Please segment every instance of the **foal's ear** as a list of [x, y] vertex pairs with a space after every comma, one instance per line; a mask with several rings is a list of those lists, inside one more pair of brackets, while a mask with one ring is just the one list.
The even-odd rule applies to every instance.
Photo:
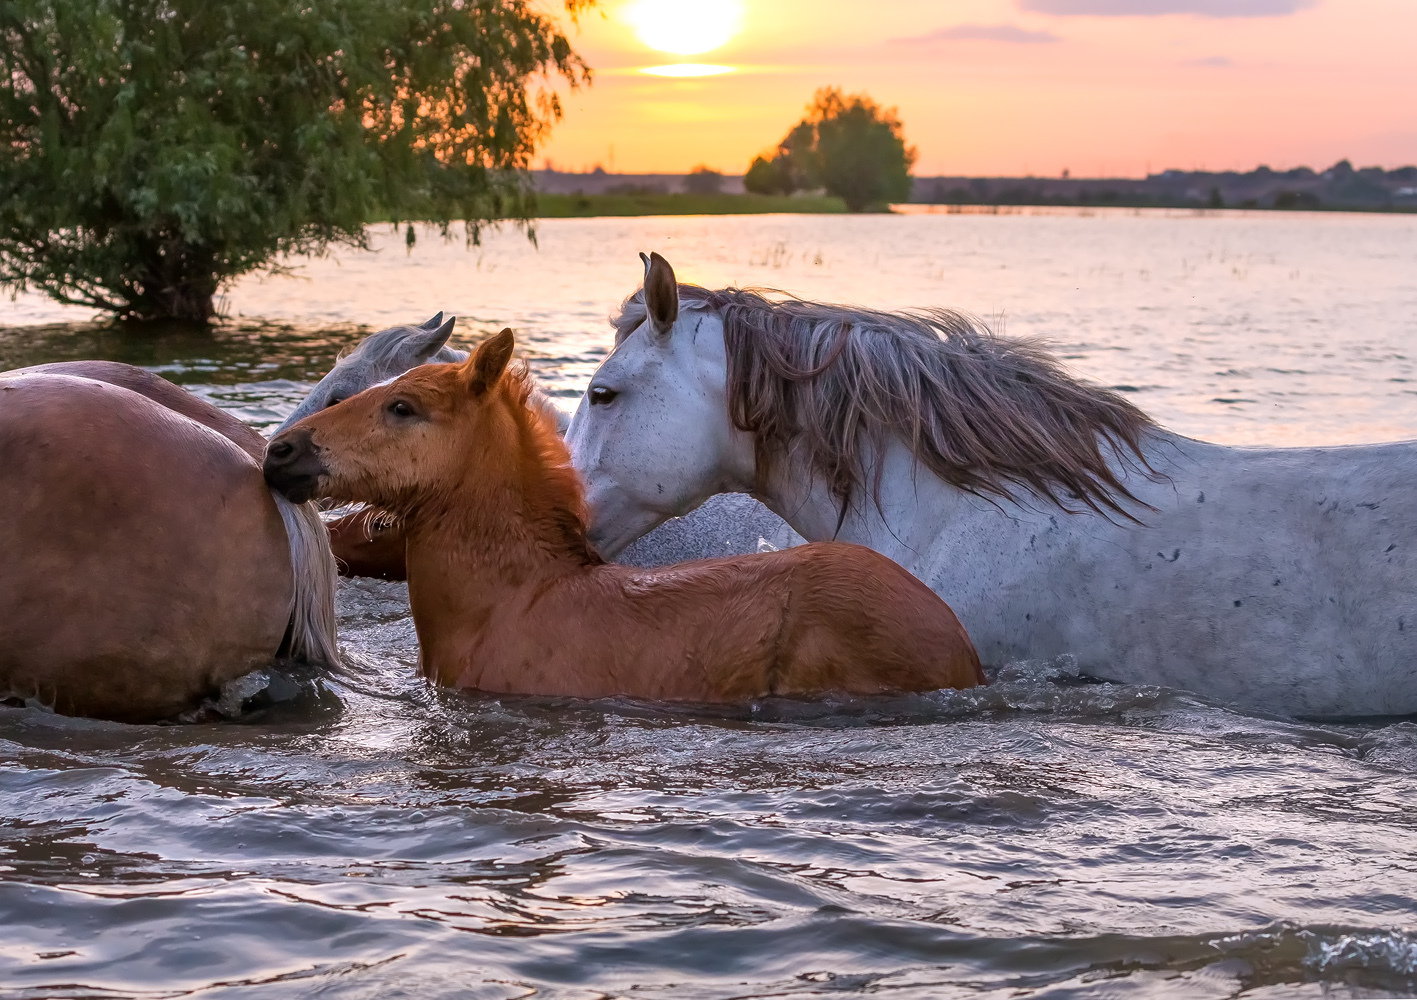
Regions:
[[513, 331], [509, 328], [505, 328], [499, 333], [481, 343], [465, 366], [468, 373], [470, 390], [476, 395], [484, 393], [498, 382], [511, 359], [515, 341]]
[[644, 297], [650, 324], [655, 333], [660, 336], [667, 335], [677, 321], [679, 310], [678, 285], [673, 269], [662, 256], [655, 252], [647, 256], [641, 252], [641, 257], [645, 264]]
[[449, 317], [445, 323], [442, 319], [443, 313], [439, 312], [436, 316], [420, 326], [412, 329], [399, 346], [396, 357], [397, 363], [401, 367], [401, 371], [406, 371], [425, 363], [443, 348], [455, 327], [456, 317]]

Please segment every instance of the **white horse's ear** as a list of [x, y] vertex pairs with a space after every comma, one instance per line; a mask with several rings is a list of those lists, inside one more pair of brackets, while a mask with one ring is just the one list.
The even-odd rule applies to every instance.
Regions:
[[449, 317], [444, 323], [441, 312], [434, 318], [439, 321], [439, 325], [431, 327], [426, 323], [414, 329], [399, 347], [398, 359], [404, 371], [425, 363], [443, 348], [455, 327], [456, 317]]
[[442, 325], [444, 312], [440, 311], [424, 323], [420, 325], [419, 329], [430, 330], [436, 330]]
[[657, 253], [652, 253], [647, 257], [641, 254], [646, 263], [644, 286], [644, 297], [651, 329], [659, 336], [666, 336], [677, 322], [679, 310], [678, 284], [673, 269], [664, 258]]

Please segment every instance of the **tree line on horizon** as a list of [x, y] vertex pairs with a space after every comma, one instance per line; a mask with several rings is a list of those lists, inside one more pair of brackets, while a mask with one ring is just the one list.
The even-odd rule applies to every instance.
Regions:
[[1298, 210], [1347, 209], [1410, 210], [1417, 207], [1417, 165], [1386, 170], [1377, 166], [1356, 168], [1346, 158], [1321, 171], [1306, 167], [1276, 171], [1264, 165], [1250, 171], [1188, 171], [1169, 169], [1142, 178], [1008, 177], [930, 177], [917, 179], [912, 199], [917, 202], [953, 205], [1055, 205], [1139, 207], [1182, 207]]

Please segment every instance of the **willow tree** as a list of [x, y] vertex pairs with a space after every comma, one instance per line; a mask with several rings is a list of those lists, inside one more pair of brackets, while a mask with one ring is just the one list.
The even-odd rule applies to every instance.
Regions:
[[[124, 318], [210, 320], [221, 284], [253, 270], [279, 268], [285, 255], [322, 252], [333, 244], [365, 245], [368, 222], [377, 218], [430, 220], [444, 227], [463, 219], [474, 242], [483, 224], [506, 218], [527, 224], [536, 206], [528, 172], [533, 152], [561, 111], [554, 87], [587, 83], [590, 74], [554, 19], [529, 0], [0, 0], [0, 284], [14, 291], [35, 288], [62, 302], [104, 309]], [[595, 0], [566, 0], [571, 16]]]

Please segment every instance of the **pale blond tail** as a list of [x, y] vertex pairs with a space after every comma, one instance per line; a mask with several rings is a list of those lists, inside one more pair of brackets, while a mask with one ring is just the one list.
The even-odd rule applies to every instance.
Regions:
[[281, 514], [289, 542], [294, 581], [294, 598], [289, 656], [326, 667], [339, 667], [340, 661], [337, 646], [337, 627], [334, 603], [337, 569], [329, 543], [327, 530], [314, 503], [295, 505], [272, 490], [272, 495]]

